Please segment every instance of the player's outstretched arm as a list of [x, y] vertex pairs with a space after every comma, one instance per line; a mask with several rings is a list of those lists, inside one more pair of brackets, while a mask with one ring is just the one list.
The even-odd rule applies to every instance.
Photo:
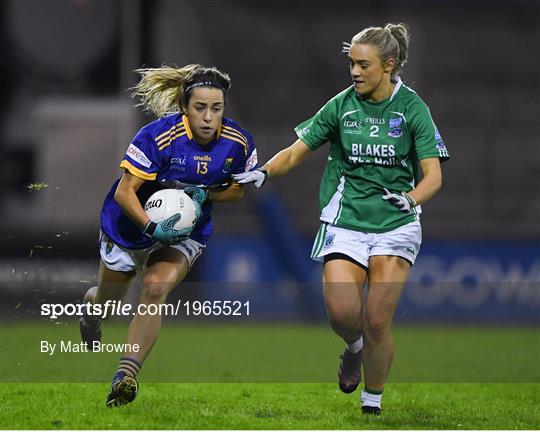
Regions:
[[244, 189], [242, 185], [233, 182], [230, 186], [222, 190], [209, 190], [209, 195], [210, 199], [214, 202], [230, 202], [238, 200], [242, 198], [244, 194]]
[[294, 144], [279, 152], [266, 163], [263, 167], [271, 177], [284, 175], [297, 166], [312, 152], [307, 145], [299, 138]]
[[292, 169], [298, 165], [309, 155], [311, 151], [307, 145], [302, 140], [298, 139], [295, 143], [279, 152], [273, 157], [261, 168], [254, 171], [238, 174], [232, 176], [235, 181], [240, 184], [254, 183], [257, 188], [260, 188], [265, 183], [266, 179], [270, 177], [283, 175], [287, 173]]

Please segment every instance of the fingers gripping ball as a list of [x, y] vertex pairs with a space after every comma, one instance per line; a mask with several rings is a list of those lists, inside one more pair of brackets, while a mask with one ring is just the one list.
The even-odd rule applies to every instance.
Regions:
[[144, 208], [148, 216], [153, 223], [158, 225], [153, 227], [148, 226], [144, 233], [153, 239], [165, 243], [171, 244], [181, 238], [188, 236], [195, 224], [198, 216], [196, 206], [192, 199], [182, 190], [170, 189], [163, 189], [153, 194], [146, 203]]
[[206, 201], [207, 197], [207, 191], [199, 187], [195, 186], [187, 186], [183, 191], [190, 196], [195, 206], [197, 219], [202, 213], [202, 204]]

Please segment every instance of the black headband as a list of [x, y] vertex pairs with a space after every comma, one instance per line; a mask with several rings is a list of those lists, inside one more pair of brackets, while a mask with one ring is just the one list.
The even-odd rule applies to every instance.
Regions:
[[187, 85], [184, 90], [184, 94], [187, 94], [195, 88], [198, 87], [204, 86], [208, 87], [212, 87], [220, 89], [224, 92], [226, 92], [226, 90], [222, 85], [215, 81], [201, 81], [199, 82], [195, 82]]

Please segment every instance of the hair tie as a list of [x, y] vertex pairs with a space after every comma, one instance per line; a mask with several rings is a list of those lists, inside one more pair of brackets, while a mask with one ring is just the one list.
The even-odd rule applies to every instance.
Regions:
[[352, 46], [352, 44], [348, 42], [342, 42], [342, 53], [346, 53], [347, 54], [349, 53]]

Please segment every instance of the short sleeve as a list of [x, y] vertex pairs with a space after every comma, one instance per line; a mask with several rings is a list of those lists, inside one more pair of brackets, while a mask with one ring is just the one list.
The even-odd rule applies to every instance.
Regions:
[[311, 118], [301, 123], [294, 129], [297, 135], [311, 150], [315, 150], [326, 142], [330, 140], [333, 135], [337, 132], [339, 127], [337, 114], [336, 101], [333, 99], [328, 102]]
[[448, 151], [442, 138], [432, 118], [428, 107], [423, 102], [419, 101], [414, 106], [408, 120], [418, 160], [429, 158], [438, 157], [443, 162], [450, 158]]
[[155, 141], [149, 132], [141, 129], [130, 144], [123, 159], [120, 164], [120, 167], [125, 169], [133, 175], [142, 179], [151, 181], [156, 179], [160, 166], [160, 159]]
[[246, 157], [245, 157], [243, 166], [241, 167], [240, 172], [246, 172], [256, 170], [259, 166], [258, 161], [257, 150], [253, 139], [251, 135], [247, 133], [245, 133], [248, 142], [247, 147]]

